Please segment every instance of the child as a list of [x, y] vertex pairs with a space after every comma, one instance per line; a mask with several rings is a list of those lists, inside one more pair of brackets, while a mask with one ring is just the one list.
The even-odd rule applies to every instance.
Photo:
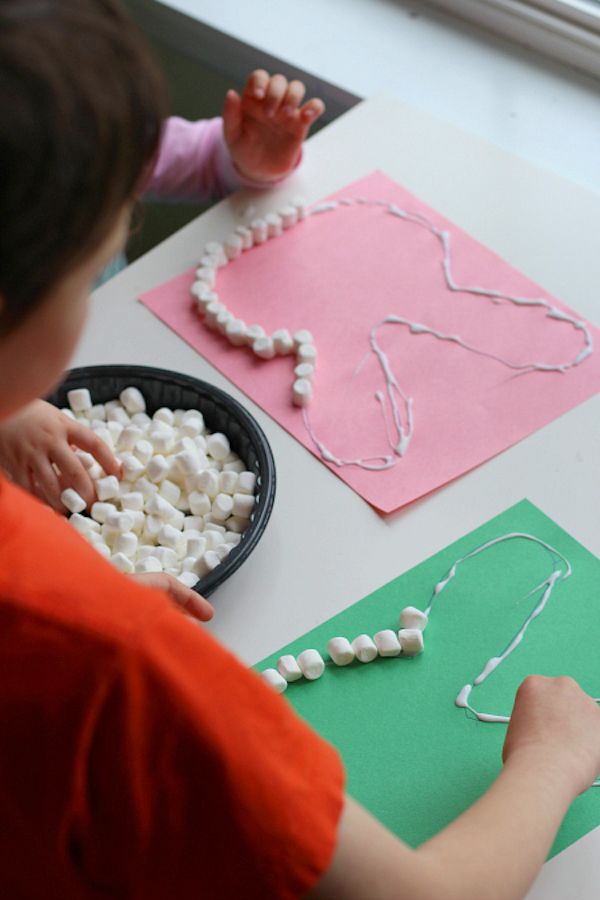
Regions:
[[[222, 196], [243, 186], [264, 189], [277, 184], [297, 166], [301, 157], [302, 145], [311, 125], [324, 111], [324, 103], [315, 97], [302, 105], [305, 89], [300, 81], [288, 81], [281, 75], [270, 76], [263, 70], [255, 70], [248, 79], [241, 96], [231, 89], [226, 95], [222, 118], [192, 123], [174, 116], [166, 120], [161, 131], [160, 146], [144, 189], [145, 196], [152, 199], [203, 201]], [[91, 505], [96, 498], [94, 484], [73, 447], [92, 453], [108, 474], [119, 475], [119, 463], [101, 440], [87, 427], [67, 419], [51, 405], [41, 400], [36, 400], [12, 419], [0, 424], [0, 465], [15, 482], [65, 515], [60, 496], [65, 487], [73, 487]]]
[[[0, 478], [0, 816], [0, 896], [17, 900], [85, 900], [102, 896], [156, 900], [196, 897], [222, 900], [312, 897], [334, 900], [435, 900], [514, 900], [523, 896], [543, 861], [569, 804], [600, 772], [600, 710], [570, 679], [529, 678], [518, 691], [504, 749], [504, 768], [494, 785], [469, 811], [418, 850], [409, 849], [344, 793], [342, 766], [334, 750], [296, 716], [290, 707], [200, 628], [192, 626], [160, 591], [136, 584], [107, 563], [64, 520], [16, 486]], [[131, 205], [158, 143], [161, 111], [159, 83], [138, 36], [115, 0], [0, 0], [0, 369], [3, 375], [0, 418], [8, 419], [59, 380], [85, 321], [90, 284], [125, 241]]]

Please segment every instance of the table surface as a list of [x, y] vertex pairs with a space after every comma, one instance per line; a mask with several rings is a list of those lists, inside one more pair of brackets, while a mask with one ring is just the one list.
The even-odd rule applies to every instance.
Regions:
[[[205, 379], [228, 391], [248, 408], [266, 432], [277, 462], [278, 490], [271, 523], [253, 555], [215, 594], [216, 616], [209, 629], [250, 665], [437, 551], [526, 496], [592, 551], [600, 556], [600, 396], [596, 396], [486, 464], [392, 516], [383, 519], [216, 370], [137, 302], [139, 294], [196, 263], [204, 242], [227, 234], [252, 204], [258, 212], [271, 210], [296, 193], [313, 201], [379, 167], [589, 319], [600, 326], [600, 304], [596, 296], [600, 279], [600, 260], [596, 237], [600, 230], [600, 196], [392, 98], [380, 97], [362, 103], [308, 141], [303, 167], [284, 185], [262, 196], [245, 190], [223, 201], [129, 267], [94, 294], [90, 320], [73, 365], [126, 363], [162, 366]], [[600, 862], [600, 828], [546, 865], [528, 900], [596, 899]]]

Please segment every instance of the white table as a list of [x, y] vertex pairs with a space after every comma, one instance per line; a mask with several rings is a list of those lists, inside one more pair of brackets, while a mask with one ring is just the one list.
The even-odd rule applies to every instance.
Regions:
[[[135, 299], [141, 292], [195, 264], [204, 241], [227, 233], [250, 202], [266, 212], [294, 193], [316, 199], [379, 167], [599, 326], [600, 255], [596, 247], [600, 230], [600, 196], [392, 99], [380, 98], [364, 102], [315, 136], [308, 144], [303, 168], [275, 192], [260, 197], [245, 191], [224, 201], [181, 230], [95, 293], [89, 326], [73, 364], [128, 363], [167, 367], [211, 381], [243, 402], [265, 430], [276, 458], [278, 485], [276, 502], [269, 528], [252, 556], [215, 596], [216, 614], [210, 630], [250, 664], [356, 601], [526, 496], [597, 555], [600, 549], [600, 395], [592, 399], [481, 467], [388, 519], [381, 517]], [[590, 900], [597, 897], [600, 871], [600, 833], [600, 828], [547, 864], [529, 900]]]

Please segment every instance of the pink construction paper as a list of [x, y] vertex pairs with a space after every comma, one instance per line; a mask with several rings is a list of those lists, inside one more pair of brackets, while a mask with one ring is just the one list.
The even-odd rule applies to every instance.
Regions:
[[[310, 414], [315, 433], [333, 454], [342, 458], [365, 457], [391, 453], [375, 392], [384, 388], [380, 369], [369, 349], [368, 335], [372, 326], [391, 313], [422, 323], [515, 362], [559, 363], [574, 359], [583, 346], [581, 332], [566, 323], [547, 318], [544, 309], [515, 306], [448, 290], [442, 274], [440, 242], [428, 231], [385, 212], [384, 208], [355, 205], [313, 216], [219, 270], [216, 291], [229, 310], [248, 324], [259, 323], [269, 332], [279, 328], [311, 330], [319, 354]], [[426, 335], [411, 335], [404, 327], [386, 326], [379, 336], [401, 388], [413, 398], [415, 430], [408, 451], [391, 470], [375, 472], [323, 463], [380, 512], [389, 513], [432, 491], [504, 450], [600, 390], [600, 331], [590, 326], [596, 350], [582, 364], [564, 373], [534, 372], [518, 375], [502, 365]], [[223, 337], [204, 328], [189, 293], [194, 271], [190, 270], [143, 295], [142, 302], [319, 458], [299, 411], [291, 402], [294, 357], [261, 361], [248, 349], [233, 348]], [[383, 200], [423, 215], [451, 234], [453, 271], [456, 282], [528, 297], [542, 297], [563, 311], [575, 313], [481, 244], [382, 173], [376, 172], [349, 185], [329, 198], [360, 197]]]

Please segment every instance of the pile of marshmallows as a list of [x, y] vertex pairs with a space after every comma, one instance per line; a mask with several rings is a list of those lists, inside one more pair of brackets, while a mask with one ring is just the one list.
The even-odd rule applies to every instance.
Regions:
[[266, 360], [279, 356], [294, 354], [296, 358], [292, 395], [293, 403], [300, 407], [308, 406], [312, 397], [312, 381], [315, 370], [317, 353], [311, 333], [303, 328], [292, 335], [285, 327], [268, 335], [262, 326], [255, 324], [249, 326], [242, 320], [236, 317], [221, 303], [215, 290], [217, 270], [240, 256], [242, 252], [281, 235], [309, 215], [305, 200], [295, 199], [281, 210], [252, 221], [249, 226], [240, 225], [223, 242], [211, 241], [206, 244], [191, 290], [198, 312], [202, 316], [206, 327], [221, 334], [234, 346], [250, 348], [257, 357]]
[[[369, 663], [377, 657], [396, 657], [402, 654], [407, 657], [414, 657], [424, 650], [423, 632], [428, 622], [428, 616], [417, 608], [410, 606], [403, 609], [400, 615], [400, 630], [385, 629], [376, 633], [372, 638], [366, 634], [361, 634], [351, 642], [345, 637], [335, 637], [328, 641], [327, 649], [332, 662], [337, 666], [347, 666], [356, 659], [363, 663]], [[319, 652], [313, 648], [302, 651], [296, 658], [291, 654], [280, 656], [275, 668], [268, 668], [261, 673], [262, 679], [279, 693], [286, 690], [288, 683], [297, 681], [303, 677], [308, 680], [315, 680], [321, 677], [325, 669], [325, 662]]]
[[199, 410], [173, 410], [163, 407], [149, 417], [143, 395], [136, 387], [126, 387], [117, 399], [93, 406], [89, 390], [84, 388], [68, 391], [69, 408], [62, 409], [63, 413], [92, 428], [121, 461], [123, 480], [107, 476], [93, 456], [79, 449], [75, 451], [94, 482], [98, 500], [91, 507], [91, 517], [80, 514], [86, 509], [86, 501], [71, 487], [63, 491], [60, 500], [72, 514], [69, 521], [103, 555], [124, 573], [166, 572], [190, 587], [220, 564], [240, 541], [254, 507], [256, 476], [231, 449], [226, 434], [207, 431], [202, 414]]

